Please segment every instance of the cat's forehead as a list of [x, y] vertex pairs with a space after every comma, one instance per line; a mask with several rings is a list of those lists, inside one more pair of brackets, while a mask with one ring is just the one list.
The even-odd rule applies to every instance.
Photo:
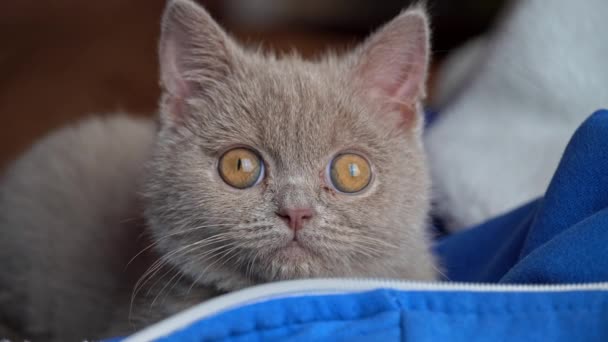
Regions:
[[382, 147], [382, 131], [370, 117], [369, 109], [356, 98], [355, 92], [328, 68], [308, 63], [282, 63], [278, 62], [261, 70], [253, 71], [229, 86], [230, 95], [226, 94], [230, 99], [220, 103], [223, 107], [216, 110], [222, 114], [208, 116], [209, 124], [215, 126], [222, 137], [209, 142], [210, 144], [219, 143], [223, 145], [238, 144], [248, 145], [269, 154], [279, 162], [308, 162], [317, 160], [345, 148], [364, 148], [377, 149]]
[[307, 147], [311, 152], [316, 149], [324, 149], [336, 144], [349, 135], [344, 128], [337, 127], [338, 121], [348, 122], [357, 119], [356, 112], [346, 106], [342, 98], [347, 94], [340, 94], [330, 87], [332, 80], [318, 77], [314, 69], [307, 72], [289, 69], [280, 74], [281, 70], [267, 73], [259, 76], [259, 87], [252, 87], [257, 93], [252, 93], [247, 100], [255, 102], [258, 98], [265, 98], [256, 108], [262, 116], [257, 129], [262, 133], [263, 143], [269, 148], [295, 148], [299, 151], [303, 150], [301, 146]]

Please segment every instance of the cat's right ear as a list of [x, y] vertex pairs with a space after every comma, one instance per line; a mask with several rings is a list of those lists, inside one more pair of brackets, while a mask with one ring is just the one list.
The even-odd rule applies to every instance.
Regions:
[[159, 50], [161, 85], [166, 95], [168, 110], [172, 116], [178, 116], [183, 114], [183, 102], [192, 96], [203, 93], [207, 87], [211, 87], [219, 82], [229, 74], [233, 65], [233, 53], [234, 46], [227, 35], [203, 8], [191, 0], [169, 0], [163, 15]]
[[430, 35], [428, 19], [425, 8], [420, 5], [404, 11], [369, 37], [351, 56], [351, 75], [369, 99], [383, 104], [388, 112], [400, 112], [404, 127], [415, 128], [419, 133], [423, 122], [419, 108], [420, 102], [425, 96], [427, 73], [430, 55]]

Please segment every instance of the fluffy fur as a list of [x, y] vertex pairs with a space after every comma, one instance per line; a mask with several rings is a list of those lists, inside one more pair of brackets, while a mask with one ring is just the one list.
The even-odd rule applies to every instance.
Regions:
[[608, 69], [605, 64], [608, 53], [608, 39], [601, 33], [608, 11], [608, 2], [601, 0], [578, 2], [559, 0], [549, 2], [541, 0], [523, 0], [517, 2], [492, 35], [473, 41], [448, 61], [438, 80], [442, 117], [430, 129], [424, 141], [428, 150], [439, 215], [445, 218], [450, 228], [457, 229], [469, 226], [501, 213], [543, 194], [557, 165], [566, 144], [577, 126], [590, 114], [608, 103]]
[[143, 164], [149, 154], [154, 135], [154, 125], [150, 122], [116, 116], [110, 119], [95, 118], [59, 131], [43, 139], [4, 173], [0, 189], [0, 314], [1, 322], [35, 340], [74, 340], [105, 329], [108, 316], [112, 313], [120, 296], [127, 302], [130, 294], [128, 274], [124, 272], [125, 265], [138, 247], [134, 242], [142, 230], [131, 220], [137, 216], [136, 187]]
[[[263, 282], [312, 277], [381, 277], [434, 280], [436, 272], [426, 233], [429, 182], [421, 140], [420, 101], [424, 95], [429, 46], [427, 19], [422, 9], [406, 10], [351, 53], [310, 62], [293, 55], [280, 58], [243, 49], [224, 33], [204, 10], [189, 0], [169, 1], [164, 17], [160, 48], [162, 94], [159, 125], [120, 117], [97, 119], [58, 132], [41, 141], [7, 171], [0, 194], [0, 247], [2, 306], [5, 321], [31, 337], [59, 340], [129, 333], [131, 329], [146, 325], [216, 294]], [[217, 163], [223, 152], [237, 145], [256, 149], [266, 165], [266, 176], [259, 185], [241, 191], [230, 187], [218, 176]], [[325, 174], [333, 156], [342, 151], [355, 151], [370, 160], [374, 175], [371, 185], [360, 194], [348, 195], [335, 191]], [[297, 233], [298, 243], [293, 244], [294, 233], [277, 214], [282, 208], [310, 207], [314, 214]], [[143, 229], [150, 244], [139, 267], [131, 265], [122, 272], [129, 259], [147, 244], [135, 238]], [[136, 224], [143, 215], [146, 227]]]

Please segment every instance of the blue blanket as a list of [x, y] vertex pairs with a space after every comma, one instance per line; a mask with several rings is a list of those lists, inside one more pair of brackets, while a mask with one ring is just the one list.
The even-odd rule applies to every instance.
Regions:
[[[579, 128], [569, 143], [558, 169], [544, 197], [470, 230], [443, 238], [437, 243], [436, 250], [442, 259], [448, 280], [470, 283], [450, 286], [406, 290], [388, 285], [369, 291], [347, 291], [343, 293], [290, 296], [241, 305], [189, 323], [185, 323], [169, 332], [160, 330], [153, 339], [163, 341], [283, 341], [287, 340], [300, 341], [322, 340], [339, 341], [461, 341], [479, 340], [492, 341], [608, 341], [608, 283], [591, 285], [595, 282], [608, 282], [608, 111], [597, 111]], [[514, 283], [521, 284], [558, 284], [587, 283], [579, 286], [501, 286]], [[470, 285], [480, 282], [497, 284], [488, 286]]]

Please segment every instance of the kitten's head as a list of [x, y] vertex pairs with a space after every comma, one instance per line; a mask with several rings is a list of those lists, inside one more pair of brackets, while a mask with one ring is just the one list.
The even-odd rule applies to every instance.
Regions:
[[188, 0], [169, 1], [164, 17], [160, 49], [162, 96], [160, 129], [154, 157], [149, 166], [146, 190], [147, 217], [160, 251], [168, 261], [195, 279], [229, 289], [252, 283], [294, 278], [332, 276], [371, 276], [432, 278], [434, 274], [424, 227], [428, 204], [428, 180], [420, 138], [422, 123], [419, 100], [423, 97], [429, 50], [427, 18], [421, 9], [406, 10], [347, 55], [329, 56], [314, 62], [304, 61], [296, 56], [277, 58], [241, 48], [222, 30], [202, 8]]

